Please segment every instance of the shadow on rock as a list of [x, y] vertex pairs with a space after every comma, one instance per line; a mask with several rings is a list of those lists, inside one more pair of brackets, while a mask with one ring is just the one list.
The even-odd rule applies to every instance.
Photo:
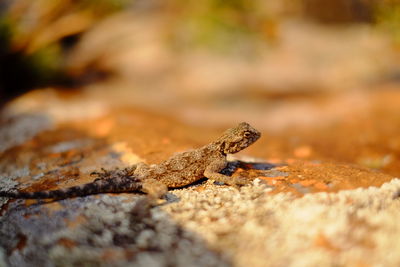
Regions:
[[50, 265], [63, 266], [90, 265], [103, 266], [121, 266], [125, 265], [148, 266], [231, 266], [230, 262], [225, 259], [217, 252], [210, 250], [202, 238], [176, 224], [167, 214], [156, 207], [152, 209], [146, 198], [139, 196], [111, 196], [103, 195], [99, 197], [92, 196], [59, 201], [62, 209], [55, 211], [48, 210], [45, 205], [25, 207], [12, 203], [16, 207], [10, 209], [0, 220], [0, 244], [4, 252], [5, 263], [9, 266], [46, 266]]

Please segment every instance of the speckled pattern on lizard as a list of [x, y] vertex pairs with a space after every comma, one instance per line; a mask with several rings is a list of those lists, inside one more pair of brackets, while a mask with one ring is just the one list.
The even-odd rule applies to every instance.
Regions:
[[169, 188], [177, 188], [191, 184], [205, 177], [228, 185], [243, 185], [249, 182], [246, 179], [238, 177], [235, 178], [221, 174], [220, 171], [226, 167], [227, 163], [226, 155], [236, 153], [246, 148], [255, 142], [261, 136], [260, 132], [255, 129], [246, 122], [242, 122], [235, 127], [231, 128], [226, 131], [215, 141], [198, 149], [191, 150], [177, 154], [159, 164], [154, 164], [148, 165], [143, 162], [121, 170], [113, 170], [109, 171], [102, 169], [102, 171], [92, 173], [96, 178], [93, 182], [64, 189], [34, 192], [8, 191], [10, 192], [0, 191], [0, 197], [32, 199], [45, 199], [50, 198], [61, 199], [100, 193], [139, 192], [147, 193], [151, 197], [157, 199], [163, 197], [167, 192]]

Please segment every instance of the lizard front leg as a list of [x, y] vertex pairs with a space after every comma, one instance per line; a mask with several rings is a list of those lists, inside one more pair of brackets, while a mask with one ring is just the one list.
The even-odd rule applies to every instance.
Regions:
[[222, 169], [226, 167], [227, 163], [226, 159], [221, 159], [213, 161], [212, 163], [207, 166], [204, 172], [204, 176], [209, 179], [211, 179], [229, 185], [244, 185], [250, 183], [247, 179], [239, 177], [232, 177], [219, 173]]

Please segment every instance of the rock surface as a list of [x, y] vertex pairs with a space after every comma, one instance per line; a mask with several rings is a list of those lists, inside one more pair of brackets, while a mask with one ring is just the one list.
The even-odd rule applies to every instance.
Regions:
[[[351, 164], [312, 159], [318, 148], [308, 145], [298, 146], [297, 141], [286, 155], [281, 145], [287, 136], [282, 135], [280, 140], [265, 133], [265, 138], [231, 160], [225, 173], [247, 177], [252, 183], [239, 189], [204, 181], [185, 188], [170, 191], [167, 203], [154, 207], [148, 206], [145, 194], [105, 194], [54, 201], [9, 200], [1, 199], [0, 236], [0, 265], [11, 266], [111, 266], [330, 266], [334, 265], [355, 266], [400, 266], [399, 235], [400, 180], [389, 174]], [[15, 188], [31, 191], [62, 188], [91, 181], [90, 173], [102, 167], [108, 169], [122, 167], [142, 161], [157, 163], [176, 152], [201, 146], [217, 137], [222, 129], [188, 124], [167, 116], [140, 110], [128, 105], [124, 106], [105, 93], [94, 93], [90, 90], [66, 94], [50, 88], [30, 93], [10, 103], [3, 113], [1, 122], [0, 165], [2, 191]]]

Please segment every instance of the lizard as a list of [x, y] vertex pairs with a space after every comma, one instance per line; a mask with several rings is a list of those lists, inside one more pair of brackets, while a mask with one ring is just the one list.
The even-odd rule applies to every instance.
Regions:
[[159, 199], [166, 195], [168, 189], [179, 188], [191, 184], [205, 177], [228, 185], [239, 186], [249, 183], [246, 179], [239, 177], [234, 178], [220, 173], [227, 165], [226, 154], [234, 154], [248, 147], [260, 138], [262, 134], [246, 122], [242, 122], [236, 126], [225, 131], [217, 140], [206, 145], [200, 148], [179, 153], [164, 161], [158, 164], [151, 164], [139, 163], [121, 170], [113, 170], [109, 171], [102, 169], [102, 172], [94, 172], [90, 174], [97, 177], [94, 181], [84, 184], [63, 189], [34, 192], [10, 191], [0, 191], [0, 197], [28, 199], [62, 199], [101, 193], [139, 192], [146, 193], [152, 198]]

